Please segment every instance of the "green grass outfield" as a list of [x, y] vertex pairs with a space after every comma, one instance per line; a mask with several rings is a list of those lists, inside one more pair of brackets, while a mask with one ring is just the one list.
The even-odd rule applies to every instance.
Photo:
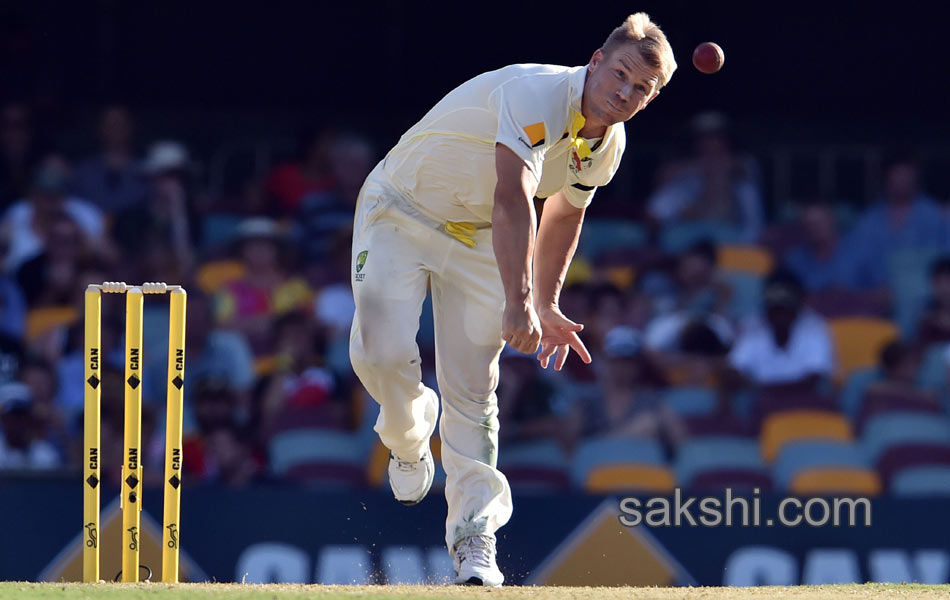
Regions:
[[117, 599], [128, 600], [151, 599], [219, 599], [276, 600], [309, 598], [348, 599], [364, 598], [374, 600], [419, 598], [430, 599], [489, 598], [493, 600], [545, 598], [571, 600], [601, 599], [664, 600], [730, 600], [783, 598], [799, 600], [829, 600], [859, 598], [863, 600], [882, 598], [950, 598], [950, 585], [880, 584], [740, 588], [660, 588], [522, 587], [516, 586], [492, 589], [457, 586], [334, 586], [283, 584], [259, 585], [224, 584], [99, 584], [0, 582], [0, 599], [22, 600], [47, 599]]

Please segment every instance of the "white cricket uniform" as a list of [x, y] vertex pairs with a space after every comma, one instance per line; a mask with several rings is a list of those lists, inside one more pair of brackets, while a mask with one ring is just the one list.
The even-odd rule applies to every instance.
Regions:
[[[496, 183], [495, 144], [504, 144], [518, 155], [539, 180], [538, 196], [544, 198], [561, 190], [570, 203], [580, 208], [589, 204], [597, 186], [607, 184], [617, 169], [625, 144], [623, 124], [612, 125], [602, 139], [587, 141], [591, 153], [582, 159], [574, 142], [587, 68], [520, 63], [480, 75], [455, 88], [406, 133], [368, 177], [360, 193], [354, 223], [352, 281], [356, 310], [351, 333], [350, 355], [355, 372], [381, 408], [375, 429], [383, 443], [403, 460], [419, 460], [436, 425], [438, 394], [422, 384], [419, 351], [415, 341], [423, 302], [430, 285], [434, 309], [437, 377], [442, 403], [440, 431], [448, 508], [446, 542], [450, 552], [459, 540], [472, 535], [491, 535], [508, 521], [513, 509], [507, 478], [497, 469], [498, 437], [497, 401], [498, 359], [504, 343], [501, 337], [504, 292], [492, 245], [491, 214]], [[447, 223], [465, 223], [471, 236], [464, 242], [446, 232]]]

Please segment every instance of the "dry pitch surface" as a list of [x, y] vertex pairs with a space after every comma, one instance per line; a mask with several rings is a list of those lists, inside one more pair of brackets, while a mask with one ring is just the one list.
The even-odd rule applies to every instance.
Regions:
[[884, 584], [741, 588], [613, 588], [571, 587], [508, 587], [497, 589], [448, 586], [333, 586], [276, 584], [268, 585], [212, 584], [191, 584], [169, 585], [157, 583], [139, 584], [100, 584], [0, 582], [0, 599], [32, 600], [37, 599], [84, 599], [161, 600], [166, 599], [275, 600], [312, 598], [349, 600], [363, 598], [371, 600], [407, 599], [412, 598], [458, 600], [462, 598], [482, 598], [494, 600], [532, 600], [536, 599], [573, 600], [697, 600], [725, 600], [764, 599], [818, 600], [898, 598], [950, 598], [950, 585]]

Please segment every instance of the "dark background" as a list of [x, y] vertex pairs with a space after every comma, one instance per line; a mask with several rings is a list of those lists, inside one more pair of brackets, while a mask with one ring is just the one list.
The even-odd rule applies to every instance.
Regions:
[[[533, 2], [443, 3], [386, 1], [300, 2], [100, 2], [14, 2], [0, 7], [0, 67], [5, 95], [32, 100], [70, 125], [106, 101], [121, 101], [200, 138], [238, 118], [249, 135], [290, 118], [346, 124], [391, 142], [453, 86], [478, 73], [518, 61], [580, 65], [627, 14], [644, 9], [663, 27], [672, 43], [680, 68], [647, 117], [633, 120], [629, 135], [668, 136], [683, 119], [700, 109], [715, 108], [742, 117], [741, 127], [757, 136], [780, 142], [821, 139], [875, 142], [883, 138], [924, 144], [944, 141], [948, 133], [945, 96], [947, 8], [929, 2], [710, 2], [674, 1], [537, 3]], [[718, 42], [726, 52], [725, 68], [715, 76], [702, 75], [689, 64], [692, 48], [706, 39]], [[152, 125], [167, 132], [166, 123]]]

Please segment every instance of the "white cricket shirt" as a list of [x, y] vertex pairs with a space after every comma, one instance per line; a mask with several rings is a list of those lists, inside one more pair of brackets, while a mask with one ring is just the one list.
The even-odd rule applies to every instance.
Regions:
[[395, 188], [426, 212], [441, 220], [490, 223], [496, 183], [495, 143], [504, 144], [522, 158], [539, 181], [537, 196], [544, 198], [562, 190], [569, 202], [579, 208], [589, 205], [596, 188], [609, 182], [615, 173], [625, 146], [625, 134], [622, 122], [611, 126], [602, 139], [589, 141], [591, 155], [581, 160], [571, 144], [570, 128], [575, 114], [580, 112], [587, 66], [572, 68], [554, 65], [517, 64], [479, 75], [457, 87], [436, 104], [423, 118], [405, 133], [383, 162], [383, 171]]

